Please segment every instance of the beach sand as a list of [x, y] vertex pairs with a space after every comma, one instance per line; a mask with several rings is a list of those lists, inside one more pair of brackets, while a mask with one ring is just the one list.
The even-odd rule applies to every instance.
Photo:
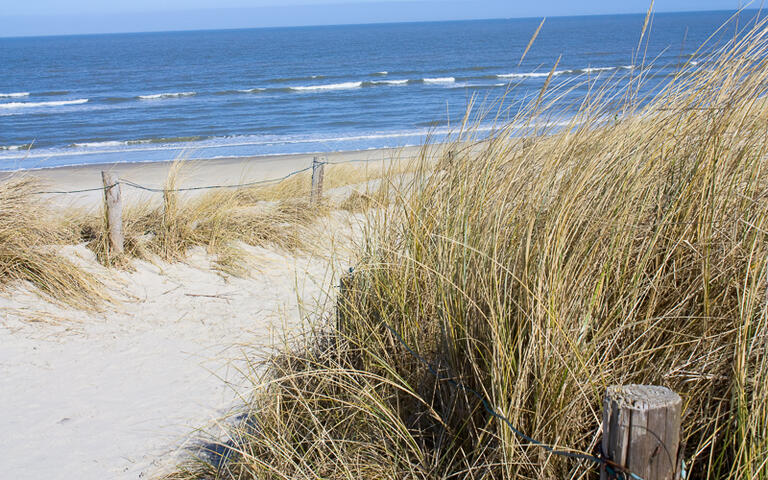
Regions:
[[[223, 277], [212, 268], [212, 258], [201, 248], [193, 249], [185, 262], [173, 264], [135, 260], [132, 271], [104, 268], [84, 245], [62, 247], [62, 253], [100, 278], [117, 303], [98, 313], [78, 311], [44, 298], [24, 284], [8, 285], [0, 295], [0, 454], [3, 479], [74, 479], [85, 480], [153, 478], [170, 468], [183, 450], [193, 444], [197, 427], [216, 431], [216, 424], [247, 392], [249, 367], [245, 356], [267, 353], [276, 342], [304, 330], [301, 325], [318, 303], [327, 302], [339, 272], [355, 264], [350, 244], [359, 236], [359, 217], [345, 212], [333, 212], [314, 227], [317, 249], [311, 254], [290, 254], [275, 248], [246, 247], [252, 255], [251, 276], [247, 278]], [[313, 154], [282, 157], [197, 161], [187, 171], [182, 186], [228, 184], [279, 177], [311, 164]], [[102, 165], [39, 170], [23, 173], [43, 179], [47, 188], [64, 190], [100, 187]], [[148, 186], [161, 186], [170, 164], [116, 164], [105, 167], [120, 176]], [[328, 161], [382, 160], [416, 154], [416, 148], [400, 151], [384, 150], [328, 154]], [[101, 191], [74, 196], [50, 195], [52, 202], [62, 207], [70, 203], [100, 207]], [[123, 189], [129, 200], [138, 193]]]
[[224, 278], [216, 274], [202, 249], [194, 250], [184, 264], [134, 262], [136, 272], [105, 271], [85, 247], [70, 247], [68, 253], [109, 282], [109, 292], [122, 300], [102, 313], [83, 313], [48, 302], [22, 286], [13, 287], [0, 298], [0, 424], [0, 461], [5, 479], [128, 479], [151, 478], [171, 467], [177, 452], [193, 443], [195, 428], [215, 429], [216, 424], [245, 392], [246, 355], [263, 353], [279, 339], [300, 330], [301, 319], [333, 285], [327, 259], [305, 256], [296, 257], [268, 249], [253, 248], [255, 271], [251, 279]]
[[[217, 185], [229, 185], [277, 179], [312, 165], [313, 158], [319, 157], [333, 163], [374, 163], [416, 157], [422, 147], [405, 147], [398, 149], [378, 149], [355, 151], [234, 158], [186, 161], [178, 186], [184, 188]], [[62, 167], [14, 172], [0, 172], [0, 181], [19, 175], [30, 176], [42, 181], [43, 191], [70, 191], [102, 187], [101, 171], [108, 171], [123, 179], [151, 188], [161, 188], [173, 162], [148, 162], [144, 163], [124, 163]], [[62, 206], [101, 207], [102, 191], [60, 195], [48, 195], [51, 200]], [[127, 186], [122, 186], [125, 202], [148, 199], [157, 200], [160, 196]]]

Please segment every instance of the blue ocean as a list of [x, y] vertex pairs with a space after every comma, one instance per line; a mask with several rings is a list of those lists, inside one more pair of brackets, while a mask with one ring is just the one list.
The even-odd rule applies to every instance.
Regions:
[[[554, 82], [603, 77], [625, 82], [637, 72], [643, 57], [648, 68], [642, 88], [651, 91], [686, 63], [697, 63], [697, 49], [733, 12], [655, 14], [646, 46], [636, 55], [645, 15], [568, 17], [548, 18], [523, 62], [519, 60], [542, 19], [519, 19], [476, 21], [73, 36], [0, 39], [0, 170], [39, 168], [83, 164], [172, 160], [181, 155], [199, 159], [396, 147], [423, 143], [430, 133], [435, 139], [456, 128], [473, 97], [477, 106], [515, 112], [515, 106], [538, 93], [554, 65]], [[575, 102], [587, 92], [583, 82], [573, 81], [576, 86], [561, 102]], [[735, 29], [723, 29], [718, 35], [726, 39]]]

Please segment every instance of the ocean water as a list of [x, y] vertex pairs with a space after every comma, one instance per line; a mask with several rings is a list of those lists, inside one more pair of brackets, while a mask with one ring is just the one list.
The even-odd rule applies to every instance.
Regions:
[[[558, 58], [555, 82], [607, 78], [620, 82], [638, 70], [639, 60], [633, 60], [645, 15], [549, 18], [522, 64], [520, 58], [541, 19], [526, 19], [373, 25], [21, 38], [0, 38], [0, 170], [114, 162], [159, 161], [178, 157], [209, 158], [363, 149], [421, 144], [430, 132], [437, 138], [455, 129], [473, 96], [478, 104], [512, 109], [539, 91]], [[685, 62], [696, 62], [695, 50], [733, 13], [727, 11], [655, 15], [646, 57], [654, 61], [644, 89], [654, 90]], [[586, 87], [578, 87], [561, 101], [565, 105], [583, 96]], [[733, 34], [733, 27], [719, 34], [723, 38]]]

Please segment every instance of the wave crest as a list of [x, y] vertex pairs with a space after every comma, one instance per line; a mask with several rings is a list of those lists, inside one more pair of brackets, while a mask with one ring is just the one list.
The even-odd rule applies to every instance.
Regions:
[[28, 92], [17, 92], [13, 93], [0, 93], [0, 98], [17, 98], [26, 97], [30, 95], [30, 93]]
[[[516, 73], [500, 74], [495, 77], [499, 78], [535, 78], [546, 77], [551, 74], [548, 72], [528, 72], [526, 73]], [[572, 72], [571, 70], [557, 70], [552, 73], [553, 77], [559, 75]]]
[[[566, 74], [578, 74], [611, 71], [626, 69], [634, 69], [634, 66], [630, 65], [626, 65], [622, 66], [602, 67], [590, 67], [561, 70], [557, 70], [551, 73], [555, 76]], [[502, 79], [527, 78], [542, 78], [550, 76], [550, 72], [521, 72], [517, 73], [499, 74], [494, 77]]]
[[331, 84], [310, 86], [299, 86], [289, 87], [289, 90], [296, 91], [305, 92], [316, 91], [339, 90], [357, 89], [363, 86], [362, 80], [357, 82], [347, 82], [335, 84]]
[[250, 89], [242, 89], [236, 91], [239, 93], [258, 93], [266, 91], [266, 88], [252, 88]]
[[132, 146], [158, 144], [162, 145], [167, 144], [193, 142], [203, 140], [206, 138], [202, 136], [187, 136], [185, 137], [161, 137], [155, 138], [120, 141], [104, 141], [88, 142], [74, 143], [69, 145], [70, 148], [76, 148], [85, 149], [94, 148], [115, 147]]
[[65, 106], [70, 105], [75, 105], [87, 103], [90, 99], [79, 99], [75, 100], [60, 101], [38, 102], [22, 102], [0, 103], [0, 109], [17, 109], [24, 108], [47, 107]]
[[580, 70], [585, 73], [599, 72], [606, 71], [610, 71], [618, 69], [618, 67], [590, 67]]
[[143, 100], [153, 100], [171, 98], [188, 97], [197, 95], [197, 92], [172, 92], [168, 93], [164, 93], [145, 95], [141, 95], [136, 98]]
[[436, 78], [424, 78], [423, 81], [424, 84], [448, 84], [455, 83], [455, 78], [453, 77], [440, 77]]
[[400, 80], [380, 80], [368, 82], [369, 84], [373, 86], [378, 85], [388, 85], [395, 86], [406, 85], [410, 82], [409, 81], [408, 79], [404, 79]]
[[28, 144], [16, 145], [5, 145], [7, 146], [0, 145], [0, 151], [9, 151], [28, 150], [32, 148], [33, 144], [29, 143]]

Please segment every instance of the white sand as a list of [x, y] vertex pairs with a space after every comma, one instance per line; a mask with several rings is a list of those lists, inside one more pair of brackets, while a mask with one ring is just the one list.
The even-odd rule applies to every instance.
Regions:
[[[108, 281], [110, 294], [123, 298], [119, 305], [99, 314], [87, 314], [45, 301], [22, 285], [14, 285], [0, 296], [0, 479], [69, 479], [88, 480], [153, 478], [167, 470], [178, 457], [170, 455], [187, 445], [196, 427], [204, 427], [224, 415], [247, 385], [241, 373], [246, 353], [267, 349], [275, 340], [300, 329], [303, 307], [312, 308], [331, 289], [333, 274], [329, 265], [349, 266], [348, 260], [291, 255], [272, 249], [250, 248], [254, 256], [254, 273], [251, 279], [224, 278], [211, 270], [210, 259], [200, 250], [192, 251], [186, 263], [168, 265], [136, 261], [134, 273], [104, 269], [84, 246], [66, 247], [64, 252]], [[354, 218], [336, 213], [316, 230], [343, 236], [354, 230]]]
[[[416, 157], [421, 147], [407, 147], [400, 149], [376, 149], [360, 151], [334, 152], [323, 154], [303, 154], [224, 159], [200, 160], [185, 162], [182, 175], [179, 179], [178, 187], [183, 188], [217, 185], [229, 185], [276, 179], [311, 166], [314, 157], [320, 157], [330, 162], [353, 162], [358, 164]], [[44, 191], [68, 191], [103, 187], [100, 171], [105, 170], [114, 173], [122, 180], [128, 180], [150, 188], [161, 188], [173, 162], [154, 162], [150, 163], [129, 163], [64, 167], [18, 172], [0, 172], [0, 181], [16, 175], [29, 175], [43, 182]], [[58, 195], [47, 195], [49, 199], [57, 204], [83, 207], [100, 208], [103, 192], [97, 191], [78, 194]], [[148, 199], [159, 200], [160, 196], [124, 185], [122, 191], [125, 203]]]

